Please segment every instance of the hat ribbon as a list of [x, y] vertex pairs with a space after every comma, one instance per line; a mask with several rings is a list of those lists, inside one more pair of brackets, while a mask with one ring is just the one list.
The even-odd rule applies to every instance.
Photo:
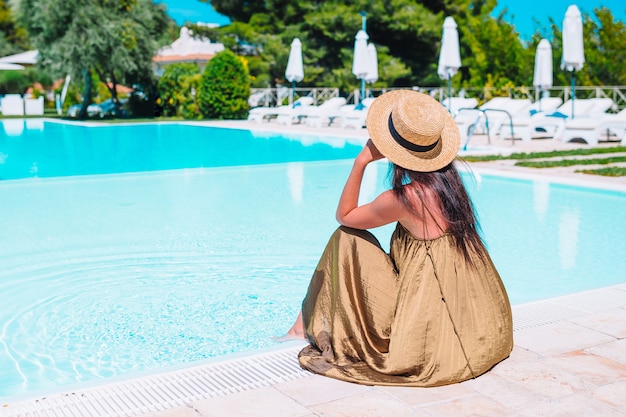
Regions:
[[389, 114], [388, 124], [389, 130], [394, 141], [404, 148], [411, 151], [418, 152], [427, 152], [435, 148], [439, 142], [440, 138], [436, 141], [430, 145], [424, 146], [413, 143], [407, 140], [400, 135], [395, 128], [393, 122], [391, 113]]

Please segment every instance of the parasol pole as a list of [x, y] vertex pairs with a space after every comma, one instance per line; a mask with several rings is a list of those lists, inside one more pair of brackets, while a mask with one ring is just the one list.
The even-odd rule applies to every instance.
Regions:
[[575, 90], [575, 73], [573, 69], [571, 72], [572, 95], [572, 119], [576, 118], [575, 117], [574, 110]]
[[[366, 81], [364, 76], [362, 79], [361, 77], [361, 84], [359, 98], [359, 103], [363, 102], [362, 101], [365, 96], [365, 85]], [[366, 28], [366, 12], [361, 10], [360, 14], [362, 18], [362, 30], [367, 33]]]

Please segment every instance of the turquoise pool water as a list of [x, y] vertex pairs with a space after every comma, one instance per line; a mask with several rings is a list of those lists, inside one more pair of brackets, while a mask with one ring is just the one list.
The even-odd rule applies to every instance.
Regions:
[[[89, 383], [192, 363], [223, 355], [273, 346], [270, 336], [282, 333], [292, 322], [320, 253], [336, 225], [334, 218], [335, 205], [360, 141], [312, 136], [281, 136], [249, 131], [173, 125], [91, 128], [49, 123], [28, 127], [23, 121], [21, 133], [14, 127], [0, 129], [0, 247], [0, 292], [4, 301], [0, 310], [0, 399], [61, 390], [79, 383]], [[622, 193], [481, 175], [466, 181], [478, 210], [487, 244], [514, 304], [624, 282], [626, 225], [619, 219], [626, 203], [626, 195]], [[368, 167], [362, 199], [369, 199], [384, 187], [387, 166], [383, 162]], [[374, 230], [386, 247], [391, 227]]]

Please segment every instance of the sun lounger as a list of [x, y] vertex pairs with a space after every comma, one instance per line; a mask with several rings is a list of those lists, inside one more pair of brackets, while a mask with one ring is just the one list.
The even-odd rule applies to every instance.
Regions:
[[328, 123], [328, 115], [334, 113], [338, 112], [339, 107], [346, 104], [346, 99], [342, 97], [332, 97], [318, 106], [304, 106], [285, 109], [279, 113], [276, 118], [277, 123], [281, 124], [290, 125], [294, 123], [301, 123], [310, 117], [314, 120], [313, 125], [320, 126], [325, 122]]
[[494, 98], [480, 107], [485, 113], [484, 123], [480, 123], [475, 129], [480, 133], [499, 134], [502, 125], [507, 124], [511, 126], [513, 117], [529, 114], [529, 110], [532, 106], [532, 102], [528, 99]]
[[44, 115], [44, 97], [40, 95], [37, 99], [30, 98], [24, 99], [24, 106], [26, 115]]
[[626, 145], [626, 108], [615, 114], [608, 114], [598, 117], [577, 118], [566, 121], [562, 136], [562, 142], [578, 141], [582, 140], [591, 145], [597, 145], [601, 139], [603, 141], [620, 142]]
[[17, 94], [7, 94], [0, 99], [0, 113], [5, 116], [20, 116], [24, 115], [24, 101], [21, 95]]
[[506, 120], [501, 124], [499, 131], [496, 132], [501, 139], [510, 139], [514, 137], [519, 138], [525, 129], [527, 130], [529, 120], [533, 115], [551, 113], [555, 112], [559, 106], [563, 103], [561, 98], [557, 97], [544, 97], [539, 100], [534, 102], [528, 107], [514, 115], [510, 121]]
[[[565, 127], [565, 120], [572, 118], [572, 105], [571, 100], [568, 100], [551, 113], [544, 112], [513, 120], [515, 135], [523, 140], [529, 140], [537, 138], [549, 138], [560, 139]], [[574, 105], [575, 119], [580, 118], [597, 117], [602, 115], [615, 104], [611, 99], [601, 98], [594, 98], [590, 99], [576, 99]]]
[[325, 101], [322, 105], [315, 107], [315, 106], [305, 109], [305, 122], [307, 126], [316, 127], [329, 126], [333, 123], [334, 119], [339, 117], [342, 111], [342, 107], [346, 105], [346, 99], [342, 97], [335, 97]]
[[369, 108], [370, 105], [374, 102], [375, 98], [371, 98], [362, 99], [361, 105], [353, 106], [352, 110], [344, 113], [341, 117], [342, 121], [341, 127], [344, 128], [351, 127], [357, 129], [365, 128], [365, 124]]
[[500, 126], [514, 116], [519, 114], [531, 106], [530, 100], [524, 99], [514, 99], [506, 97], [497, 97], [490, 100], [477, 108], [471, 109], [461, 109], [455, 113], [455, 120], [460, 131], [463, 144], [471, 134], [490, 134], [500, 131]]
[[286, 112], [290, 109], [300, 107], [304, 107], [313, 105], [314, 101], [313, 97], [301, 97], [295, 101], [292, 105], [288, 105], [276, 107], [257, 107], [253, 108], [249, 111], [248, 120], [253, 121], [259, 123], [265, 120], [269, 121], [271, 119], [276, 117], [280, 114]]
[[474, 108], [478, 106], [478, 100], [474, 98], [450, 97], [443, 99], [442, 103], [453, 115], [460, 109], [470, 108]]
[[569, 111], [566, 111], [564, 118], [562, 113], [558, 113], [551, 115], [546, 115], [543, 120], [538, 118], [534, 118], [530, 125], [531, 132], [536, 132], [535, 134], [539, 135], [539, 132], [545, 132], [548, 136], [558, 140], [562, 140], [562, 136], [567, 120], [570, 120], [602, 117], [610, 108], [614, 106], [614, 102], [608, 98], [592, 98], [590, 99], [576, 99], [574, 103], [574, 118], [572, 119], [571, 102], [569, 102]]

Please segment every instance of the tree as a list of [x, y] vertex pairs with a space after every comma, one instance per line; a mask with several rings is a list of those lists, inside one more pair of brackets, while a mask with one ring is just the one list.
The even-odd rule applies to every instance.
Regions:
[[[384, 1], [380, 0], [340, 1], [277, 0], [261, 2], [250, 2], [243, 0], [210, 0], [213, 7], [233, 20], [233, 24], [222, 29], [221, 37], [225, 37], [232, 27], [241, 22], [249, 26], [250, 30], [238, 32], [240, 40], [259, 46], [258, 58], [266, 65], [260, 64], [251, 69], [252, 76], [265, 81], [255, 70], [269, 71], [271, 82], [279, 84], [284, 83], [284, 73], [291, 41], [296, 36], [303, 40], [303, 56], [305, 67], [305, 78], [301, 84], [319, 86], [332, 85], [346, 91], [358, 88], [360, 82], [351, 72], [354, 38], [361, 25], [361, 11], [367, 12], [367, 31], [371, 42], [376, 45], [379, 61], [379, 79], [374, 86], [385, 87], [416, 85], [431, 85], [441, 83], [436, 71], [441, 40], [443, 19], [447, 16], [454, 16], [462, 32], [461, 42], [466, 52], [470, 43], [480, 46], [487, 52], [501, 52], [506, 53], [507, 69], [498, 73], [485, 57], [483, 64], [495, 76], [510, 73], [509, 69], [515, 66], [523, 48], [511, 26], [502, 19], [495, 20], [490, 14], [495, 6], [497, 0], [431, 0], [427, 1], [405, 0]], [[506, 36], [505, 42], [513, 38], [519, 46], [510, 51], [510, 45], [487, 39], [489, 35]], [[464, 83], [469, 83], [474, 74], [467, 71], [462, 74]], [[489, 23], [489, 30], [481, 27], [482, 22]], [[514, 71], [515, 78], [522, 71]]]
[[[585, 58], [585, 63], [582, 69], [575, 74], [577, 85], [585, 86], [602, 85], [626, 85], [626, 73], [623, 69], [622, 63], [626, 60], [626, 52], [624, 46], [626, 42], [626, 27], [624, 22], [615, 20], [608, 8], [598, 8], [594, 10], [595, 18], [587, 14], [583, 14], [583, 39]], [[562, 38], [561, 23], [557, 23], [551, 20], [550, 25], [552, 39], [554, 78], [554, 85], [570, 85], [572, 74], [560, 68], [562, 56]]]
[[459, 29], [461, 41], [461, 53], [463, 66], [461, 70], [461, 85], [465, 87], [483, 88], [485, 93], [485, 99], [490, 99], [492, 94], [508, 94], [508, 89], [515, 86], [532, 84], [534, 61], [534, 50], [526, 47], [513, 27], [504, 20], [505, 11], [495, 18], [484, 19], [486, 11], [490, 16], [496, 4], [495, 0], [482, 2], [474, 1], [473, 7], [462, 13], [459, 19]]
[[117, 85], [121, 83], [142, 85], [144, 91], [154, 89], [149, 85], [154, 83], [152, 65], [152, 58], [160, 45], [159, 41], [162, 28], [167, 26], [171, 20], [166, 16], [163, 6], [156, 5], [150, 0], [20, 0], [20, 19], [27, 29], [35, 46], [39, 50], [41, 65], [50, 68], [52, 72], [60, 76], [70, 73], [74, 78], [82, 78], [84, 82], [83, 102], [79, 117], [86, 118], [86, 109], [91, 100], [92, 88], [92, 79], [94, 72], [106, 84], [113, 100], [117, 102]]
[[208, 63], [204, 71], [197, 95], [198, 102], [201, 114], [205, 117], [219, 119], [232, 119], [245, 118], [249, 107], [247, 101], [250, 95], [250, 88], [249, 73], [242, 60], [229, 50], [225, 50], [215, 55]]
[[[285, 83], [284, 71], [292, 38], [299, 37], [303, 42], [303, 57], [306, 74], [301, 86], [337, 86], [344, 92], [358, 87], [359, 82], [351, 73], [354, 36], [361, 27], [360, 11], [367, 12], [367, 31], [371, 41], [376, 45], [379, 59], [379, 79], [375, 87], [407, 86], [412, 85], [431, 86], [443, 83], [436, 74], [444, 18], [451, 15], [458, 24], [463, 68], [452, 80], [456, 87], [495, 87], [505, 91], [512, 86], [529, 85], [532, 81], [535, 48], [542, 36], [537, 32], [530, 42], [523, 42], [513, 26], [505, 20], [506, 9], [497, 16], [491, 16], [498, 0], [356, 0], [348, 1], [270, 0], [266, 1], [228, 0], [201, 0], [210, 2], [217, 11], [229, 17], [233, 24], [213, 31], [216, 37], [230, 40], [224, 44], [237, 51], [232, 41], [254, 45], [257, 51], [254, 59], [250, 59], [250, 69], [254, 85], [260, 87]], [[618, 67], [624, 60], [624, 23], [614, 20], [608, 9], [597, 9], [594, 18], [585, 17], [585, 46], [589, 64], [579, 75], [584, 83], [609, 84], [624, 84], [624, 72]], [[553, 56], [560, 58], [560, 30], [554, 25]], [[556, 70], [561, 62], [555, 62], [555, 84], [568, 84], [569, 76]]]
[[8, 5], [4, 0], [0, 0], [0, 57], [17, 53], [22, 52], [29, 49], [27, 33], [25, 29], [17, 25], [11, 10]]
[[166, 116], [181, 116], [187, 118], [198, 117], [200, 113], [195, 102], [192, 91], [197, 91], [200, 80], [200, 71], [198, 67], [195, 63], [176, 63], [167, 66], [159, 80], [158, 87], [160, 103], [163, 108], [163, 114]]
[[595, 8], [594, 12], [596, 19], [586, 16], [584, 27], [584, 37], [586, 61], [586, 69], [589, 85], [626, 85], [626, 72], [623, 67], [626, 60], [626, 26], [623, 21], [616, 21], [608, 8]]

